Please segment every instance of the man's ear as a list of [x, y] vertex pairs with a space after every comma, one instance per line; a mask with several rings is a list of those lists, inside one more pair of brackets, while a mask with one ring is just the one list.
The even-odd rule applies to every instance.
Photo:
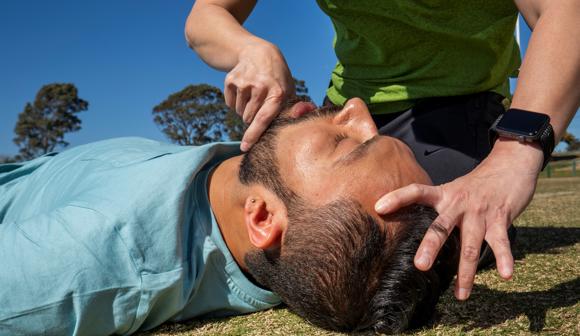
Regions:
[[282, 235], [286, 226], [286, 210], [283, 203], [272, 195], [263, 195], [266, 197], [251, 196], [246, 199], [244, 210], [245, 222], [250, 241], [255, 248], [263, 249], [267, 249], [280, 246]]

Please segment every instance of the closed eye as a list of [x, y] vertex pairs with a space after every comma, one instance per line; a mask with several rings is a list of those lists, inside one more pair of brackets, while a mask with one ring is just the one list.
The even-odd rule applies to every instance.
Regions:
[[339, 143], [344, 140], [348, 138], [348, 136], [344, 133], [340, 133], [336, 135], [334, 139], [336, 145], [338, 146]]

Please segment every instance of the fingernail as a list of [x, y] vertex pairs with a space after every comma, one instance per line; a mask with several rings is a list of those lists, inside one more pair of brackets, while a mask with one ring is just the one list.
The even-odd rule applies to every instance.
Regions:
[[416, 260], [416, 264], [421, 267], [426, 268], [429, 266], [429, 262], [430, 262], [429, 258], [425, 256], [421, 256]]
[[512, 271], [509, 267], [505, 267], [505, 266], [501, 268], [500, 275], [503, 279], [508, 280], [510, 280], [512, 277], [513, 272]]
[[245, 152], [249, 150], [249, 145], [248, 143], [244, 141], [245, 142], [242, 142], [240, 146], [241, 150], [241, 151]]
[[459, 288], [458, 293], [458, 299], [461, 300], [465, 300], [469, 297], [470, 291], [469, 289], [463, 288]]
[[384, 200], [386, 201], [381, 201], [381, 202], [376, 204], [375, 206], [375, 210], [379, 213], [383, 213], [387, 211], [388, 209], [389, 204], [388, 200]]

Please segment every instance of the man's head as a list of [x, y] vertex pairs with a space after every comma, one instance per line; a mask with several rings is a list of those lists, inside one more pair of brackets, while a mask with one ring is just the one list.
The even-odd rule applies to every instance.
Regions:
[[434, 210], [419, 206], [409, 207], [389, 217], [382, 217], [374, 212], [373, 205], [381, 195], [412, 182], [430, 183], [428, 176], [418, 165], [408, 147], [393, 138], [380, 136], [363, 102], [355, 98], [339, 110], [319, 110], [294, 120], [284, 115], [275, 120], [256, 145], [244, 156], [240, 168], [240, 182], [255, 188], [257, 197], [246, 203], [245, 220], [251, 242], [257, 249], [247, 254], [245, 260], [248, 270], [260, 283], [274, 291], [297, 313], [318, 326], [336, 330], [357, 330], [370, 328], [384, 332], [402, 331], [409, 326], [423, 324], [431, 315], [438, 297], [452, 279], [457, 262], [455, 240], [450, 241], [432, 271], [422, 272], [413, 267], [413, 257], [423, 234], [435, 216]]

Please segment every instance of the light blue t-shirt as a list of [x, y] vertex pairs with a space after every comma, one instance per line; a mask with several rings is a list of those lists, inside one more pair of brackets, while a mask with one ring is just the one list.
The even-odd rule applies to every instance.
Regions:
[[28, 162], [0, 165], [0, 335], [27, 335], [36, 334], [59, 335], [79, 334], [86, 335], [126, 334], [155, 327], [168, 320], [177, 321], [199, 316], [222, 316], [252, 312], [269, 308], [281, 303], [278, 296], [255, 285], [245, 277], [227, 248], [211, 210], [207, 194], [207, 176], [215, 165], [239, 153], [237, 143], [219, 143], [196, 147], [177, 146], [139, 138], [120, 138], [80, 146], [58, 154], [50, 154]]

